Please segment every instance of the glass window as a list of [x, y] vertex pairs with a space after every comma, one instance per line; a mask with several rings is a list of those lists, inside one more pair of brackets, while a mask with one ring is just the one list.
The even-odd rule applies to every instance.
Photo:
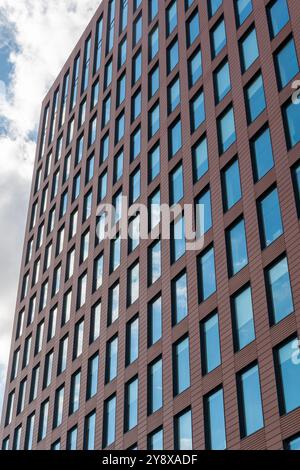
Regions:
[[109, 60], [105, 66], [104, 75], [104, 90], [108, 88], [112, 81], [112, 60]]
[[252, 0], [235, 0], [236, 11], [237, 21], [237, 25], [240, 27], [252, 12], [253, 7], [252, 6]]
[[160, 223], [160, 190], [158, 189], [149, 197], [148, 204], [149, 209], [150, 213], [150, 219], [149, 223], [150, 229], [151, 231], [155, 227]]
[[296, 206], [298, 214], [298, 218], [300, 218], [300, 163], [297, 163], [292, 169], [292, 175], [293, 183], [295, 198]]
[[106, 383], [108, 383], [115, 379], [117, 377], [118, 355], [118, 337], [116, 336], [107, 342], [106, 353]]
[[173, 112], [180, 103], [180, 82], [179, 77], [176, 77], [168, 87], [168, 92], [167, 90], [168, 96], [168, 112], [169, 114]]
[[232, 314], [233, 331], [235, 351], [239, 351], [249, 344], [255, 339], [255, 332], [253, 312], [252, 299], [251, 287], [248, 286], [236, 294], [231, 298]]
[[181, 121], [179, 117], [169, 128], [168, 130], [169, 150], [169, 156], [170, 160], [181, 148], [182, 144], [182, 142]]
[[209, 395], [204, 398], [204, 414], [205, 430], [205, 434], [206, 450], [222, 450], [226, 449], [226, 437], [225, 418], [224, 407], [223, 388], [213, 392]]
[[101, 164], [108, 158], [109, 152], [109, 134], [107, 133], [103, 138], [101, 141], [100, 154], [100, 164]]
[[34, 431], [35, 417], [35, 413], [33, 413], [27, 418], [26, 429], [25, 439], [24, 446], [24, 450], [32, 450], [33, 445]]
[[140, 168], [137, 168], [134, 172], [134, 173], [130, 175], [130, 204], [134, 203], [139, 199], [141, 190], [141, 175]]
[[202, 90], [201, 91], [194, 97], [192, 99], [190, 103], [191, 126], [191, 132], [195, 132], [196, 129], [204, 122], [205, 118], [204, 94]]
[[203, 375], [207, 374], [217, 368], [221, 363], [221, 352], [220, 343], [219, 326], [219, 322], [218, 313], [214, 313], [214, 314], [201, 323], [200, 331], [201, 329], [201, 340], [202, 370]]
[[300, 106], [294, 105], [291, 101], [283, 107], [283, 112], [284, 126], [286, 134], [287, 146], [289, 150], [295, 146], [296, 144], [300, 142], [300, 129], [298, 124], [300, 119]]
[[223, 2], [223, 0], [209, 0], [208, 2], [209, 16], [211, 17], [215, 14], [222, 4]]
[[126, 74], [124, 74], [118, 79], [117, 84], [117, 101], [116, 106], [118, 107], [122, 104], [125, 99], [126, 95]]
[[139, 263], [137, 262], [129, 269], [128, 274], [128, 305], [131, 305], [138, 300], [139, 296]]
[[187, 286], [187, 276], [185, 272], [176, 278], [172, 282], [172, 295], [174, 303], [173, 304], [173, 325], [180, 323], [188, 314], [188, 309]]
[[94, 450], [95, 448], [95, 443], [96, 423], [96, 411], [94, 411], [88, 415], [85, 419], [84, 432], [84, 446], [83, 446], [85, 450]]
[[228, 93], [231, 89], [231, 84], [229, 66], [228, 60], [227, 60], [221, 64], [216, 70], [214, 73], [214, 77], [215, 95], [216, 103], [219, 103]]
[[129, 236], [128, 241], [128, 253], [130, 253], [134, 251], [138, 246], [140, 242], [140, 215], [138, 212], [134, 217], [129, 220], [129, 224], [128, 233]]
[[132, 83], [133, 85], [140, 79], [142, 70], [142, 53], [141, 51], [137, 51], [139, 52], [134, 56], [132, 64], [133, 64], [132, 77]]
[[119, 69], [120, 68], [125, 64], [127, 55], [127, 38], [125, 37], [121, 42], [119, 46], [118, 65]]
[[[284, 257], [266, 270], [266, 285], [268, 297], [268, 306], [271, 319], [271, 322], [276, 324], [278, 323], [294, 311], [293, 301], [288, 266], [287, 258]], [[283, 291], [285, 295], [282, 295]]]
[[242, 196], [241, 187], [239, 167], [238, 159], [236, 159], [228, 165], [222, 172], [222, 182], [223, 198], [224, 212], [228, 211], [232, 207], [240, 200]]
[[266, 107], [264, 88], [262, 76], [260, 73], [245, 89], [245, 98], [247, 111], [248, 123], [252, 123], [264, 110]]
[[164, 429], [160, 428], [151, 433], [148, 437], [148, 444], [147, 448], [150, 450], [163, 450], [163, 430]]
[[127, 366], [131, 364], [136, 360], [137, 360], [139, 352], [139, 321], [138, 317], [135, 317], [127, 323], [126, 328], [126, 364]]
[[276, 36], [290, 20], [288, 7], [287, 0], [275, 0], [270, 2], [267, 8], [268, 17], [270, 26], [270, 32], [272, 39]]
[[166, 27], [167, 35], [168, 37], [177, 26], [177, 0], [174, 0], [167, 9], [166, 12]]
[[295, 45], [294, 40], [292, 37], [288, 42], [275, 53], [274, 58], [278, 83], [280, 89], [284, 88], [297, 74], [299, 71], [299, 67]]
[[111, 98], [109, 94], [108, 95], [103, 102], [102, 119], [102, 128], [103, 128], [109, 123], [110, 119]]
[[173, 381], [173, 391], [175, 397], [190, 387], [190, 369], [189, 346], [189, 338], [187, 337], [180, 340], [173, 345], [173, 372], [174, 376]]
[[160, 171], [160, 145], [158, 144], [149, 152], [148, 161], [148, 176], [149, 182], [151, 182], [159, 175]]
[[142, 36], [142, 15], [139, 15], [137, 19], [134, 21], [133, 26], [133, 47], [139, 42]]
[[169, 75], [174, 68], [175, 68], [179, 61], [179, 49], [178, 42], [177, 38], [176, 38], [167, 49], [167, 71]]
[[87, 280], [87, 274], [85, 273], [79, 278], [78, 282], [77, 301], [77, 309], [81, 308], [85, 303], [86, 301]]
[[69, 450], [77, 450], [77, 440], [78, 432], [77, 425], [67, 432], [67, 440], [66, 449]]
[[219, 146], [219, 150], [220, 154], [223, 154], [236, 140], [235, 124], [233, 108], [230, 107], [219, 117], [217, 122], [218, 126]]
[[63, 386], [56, 391], [55, 395], [54, 410], [53, 429], [55, 429], [56, 428], [62, 424], [63, 413], [64, 407], [64, 386]]
[[80, 403], [80, 388], [81, 376], [81, 372], [80, 370], [76, 372], [71, 376], [70, 394], [69, 403], [69, 415], [71, 415], [78, 411]]
[[54, 356], [54, 352], [53, 350], [49, 352], [48, 352], [45, 357], [44, 373], [43, 380], [43, 389], [47, 388], [51, 383], [52, 378], [53, 362]]
[[149, 285], [153, 284], [160, 278], [161, 274], [161, 243], [159, 240], [149, 247]]
[[116, 415], [116, 396], [114, 395], [108, 399], [104, 403], [104, 414], [103, 435], [103, 448], [111, 445], [115, 440]]
[[185, 223], [184, 216], [178, 216], [175, 221], [171, 223], [171, 262], [174, 263], [183, 256], [186, 250], [185, 229]]
[[214, 247], [210, 247], [205, 253], [200, 255], [198, 259], [198, 275], [199, 297], [199, 302], [203, 302], [213, 294], [216, 290], [215, 264], [214, 259]]
[[149, 23], [153, 21], [153, 20], [156, 16], [158, 13], [158, 0], [149, 0]]
[[211, 229], [212, 225], [212, 216], [211, 201], [211, 197], [210, 188], [206, 189], [196, 198], [195, 202], [196, 208], [195, 206], [196, 214], [196, 225], [197, 237], [203, 236], [207, 231]]
[[247, 247], [245, 227], [244, 219], [241, 219], [237, 222], [226, 231], [226, 242], [227, 248], [228, 266], [229, 276], [232, 277], [245, 267], [248, 263]]
[[68, 343], [68, 336], [66, 336], [60, 340], [59, 349], [58, 366], [57, 375], [61, 374], [66, 368], [67, 364]]
[[151, 346], [160, 340], [162, 336], [162, 301], [160, 295], [159, 297], [150, 302], [148, 306], [148, 346]]
[[124, 406], [125, 422], [124, 431], [126, 432], [132, 429], [137, 425], [138, 421], [138, 379], [137, 377], [125, 385], [125, 402]]
[[174, 435], [175, 439], [174, 446], [175, 450], [193, 450], [192, 433], [192, 413], [190, 409], [189, 409], [174, 417]]
[[131, 136], [131, 161], [135, 160], [137, 158], [141, 151], [141, 130], [140, 126], [138, 126]]
[[149, 134], [148, 138], [151, 139], [158, 131], [160, 127], [160, 110], [159, 103], [157, 103], [149, 112], [148, 118]]
[[88, 400], [91, 398], [96, 395], [98, 386], [98, 374], [99, 362], [99, 358], [98, 354], [96, 354], [88, 360], [87, 384], [86, 400]]
[[149, 40], [149, 62], [152, 61], [158, 52], [159, 48], [159, 33], [158, 26], [150, 33]]
[[43, 440], [46, 436], [47, 432], [48, 421], [49, 407], [49, 399], [47, 399], [41, 404], [40, 411], [39, 425], [38, 434], [38, 441], [39, 441]]
[[208, 153], [207, 140], [206, 135], [205, 137], [195, 144], [195, 145], [192, 149], [193, 168], [194, 174], [194, 182], [195, 182], [199, 181], [202, 176], [208, 171]]
[[90, 332], [90, 344], [94, 342], [95, 340], [99, 338], [100, 334], [101, 324], [101, 301], [92, 307], [91, 317]]
[[81, 320], [75, 324], [74, 340], [73, 351], [73, 360], [80, 356], [82, 353], [83, 349], [84, 329], [84, 319]]
[[264, 248], [268, 246], [279, 237], [282, 235], [283, 231], [281, 212], [277, 188], [273, 188], [264, 195], [258, 200], [258, 212], [260, 229], [262, 248]]
[[100, 203], [106, 197], [107, 191], [107, 170], [106, 170], [99, 176], [98, 185], [98, 203]]
[[132, 104], [131, 115], [132, 123], [141, 113], [142, 100], [141, 97], [141, 90], [138, 90], [132, 98]]
[[116, 284], [110, 288], [109, 293], [109, 299], [108, 318], [108, 323], [109, 325], [115, 321], [116, 321], [119, 315], [119, 283]]
[[215, 58], [222, 50], [226, 45], [227, 40], [226, 36], [226, 32], [224, 19], [220, 20], [211, 32], [211, 42], [212, 54], [212, 58]]
[[125, 113], [123, 112], [117, 117], [116, 122], [115, 141], [117, 143], [124, 137], [125, 129]]
[[114, 183], [115, 183], [119, 180], [120, 180], [123, 174], [123, 161], [124, 157], [123, 150], [117, 154], [114, 159]]
[[252, 139], [251, 143], [252, 163], [253, 165], [254, 179], [256, 182], [264, 176], [272, 169], [274, 165], [272, 145], [270, 133], [269, 128], [265, 128], [257, 135]]
[[187, 30], [187, 47], [190, 47], [199, 35], [200, 33], [200, 27], [198, 11], [197, 11], [188, 19], [186, 28]]
[[30, 388], [29, 403], [30, 403], [37, 398], [38, 389], [39, 385], [40, 369], [40, 364], [39, 364], [33, 368], [32, 373], [31, 384]]
[[148, 366], [148, 413], [149, 415], [154, 413], [158, 410], [163, 407], [163, 387], [162, 364], [162, 359], [160, 358]]
[[262, 405], [260, 384], [259, 371], [258, 365], [256, 364], [245, 371], [238, 374], [237, 379], [237, 383], [239, 407], [240, 425], [241, 438], [251, 435], [260, 429], [264, 426], [263, 412]]
[[93, 291], [95, 291], [101, 287], [103, 279], [103, 265], [104, 259], [103, 261], [103, 256], [101, 253], [101, 255], [97, 257], [94, 261], [94, 265], [93, 282]]
[[183, 185], [183, 168], [181, 164], [173, 170], [170, 174], [170, 203], [171, 207], [172, 205], [177, 203], [182, 199], [184, 194]]
[[198, 80], [199, 80], [202, 75], [202, 56], [201, 49], [197, 49], [188, 60], [188, 66], [189, 86], [193, 87]]
[[153, 97], [155, 95], [159, 88], [159, 65], [156, 65], [151, 71], [149, 74], [149, 82], [148, 87], [149, 99]]
[[300, 450], [300, 434], [289, 439], [284, 442], [284, 448], [287, 450]]
[[250, 67], [256, 60], [259, 56], [259, 52], [258, 48], [257, 37], [255, 28], [253, 28], [243, 37], [240, 43], [240, 51], [241, 55], [242, 71], [244, 72], [250, 68]]

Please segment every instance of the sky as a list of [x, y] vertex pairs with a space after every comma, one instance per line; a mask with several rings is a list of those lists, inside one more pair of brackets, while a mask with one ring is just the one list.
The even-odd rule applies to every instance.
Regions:
[[96, 0], [0, 0], [0, 228], [0, 401], [0, 411], [1, 411], [15, 307], [29, 196], [35, 155], [36, 139], [42, 100], [60, 71], [101, 1]]

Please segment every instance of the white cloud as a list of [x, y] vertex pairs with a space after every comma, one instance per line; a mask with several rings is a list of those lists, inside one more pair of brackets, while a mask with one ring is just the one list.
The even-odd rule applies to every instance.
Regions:
[[10, 61], [12, 68], [9, 84], [0, 83], [0, 222], [2, 230], [0, 232], [0, 399], [0, 410], [3, 392], [3, 382], [8, 361], [10, 338], [15, 306], [15, 302], [27, 209], [35, 150], [35, 144], [33, 136], [37, 130], [41, 104], [46, 93], [61, 69], [101, 1], [96, 0], [7, 0], [0, 0], [0, 47], [7, 45], [11, 46]]

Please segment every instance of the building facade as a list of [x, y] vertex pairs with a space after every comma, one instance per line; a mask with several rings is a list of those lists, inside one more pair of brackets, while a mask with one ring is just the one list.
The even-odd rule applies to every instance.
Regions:
[[[298, 342], [300, 328], [299, 247], [300, 183], [300, 109], [295, 92], [300, 75], [300, 23], [299, 0], [104, 0], [43, 102], [2, 419], [1, 440], [2, 449], [265, 449], [300, 448], [300, 360]], [[142, 203], [148, 207], [150, 227], [161, 226], [155, 204], [201, 204], [204, 209], [204, 246], [196, 251], [187, 250], [185, 242], [173, 236], [184, 228], [184, 214], [171, 222], [171, 240], [159, 236], [155, 239], [102, 239], [103, 216], [96, 211], [99, 203], [110, 202], [116, 209], [115, 222], [119, 229], [121, 196], [128, 196], [129, 204]], [[139, 213], [130, 220], [135, 228], [139, 226]]]

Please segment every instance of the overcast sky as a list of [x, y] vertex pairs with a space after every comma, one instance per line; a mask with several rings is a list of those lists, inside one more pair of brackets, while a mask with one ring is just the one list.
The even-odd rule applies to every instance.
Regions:
[[0, 228], [0, 400], [0, 411], [2, 403], [12, 326], [14, 314], [21, 255], [23, 247], [24, 232], [36, 144], [35, 140], [38, 126], [41, 102], [98, 6], [102, 0], [0, 0]]

